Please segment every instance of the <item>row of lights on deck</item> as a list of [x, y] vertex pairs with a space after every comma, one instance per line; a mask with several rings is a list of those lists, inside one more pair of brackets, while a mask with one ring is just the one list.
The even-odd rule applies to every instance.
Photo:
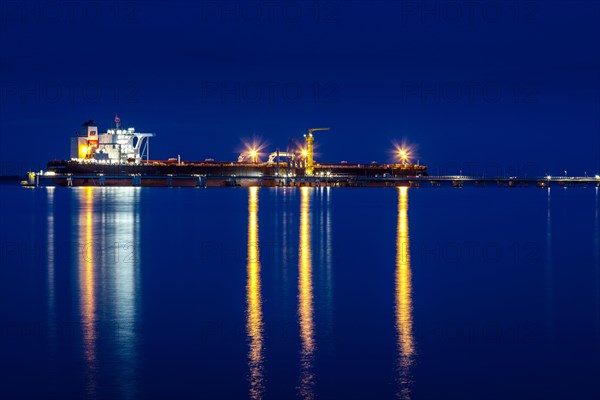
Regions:
[[[408, 150], [400, 147], [397, 151], [397, 157], [405, 166], [409, 161], [410, 154]], [[258, 162], [260, 153], [259, 149], [255, 147], [247, 148], [247, 154], [249, 158], [252, 162]], [[302, 157], [306, 158], [308, 154], [308, 149], [304, 148], [299, 151]]]

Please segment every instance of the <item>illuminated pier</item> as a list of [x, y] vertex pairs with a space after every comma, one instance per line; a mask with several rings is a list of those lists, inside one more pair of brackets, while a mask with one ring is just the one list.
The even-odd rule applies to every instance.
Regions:
[[209, 175], [183, 174], [173, 175], [133, 174], [61, 174], [44, 172], [36, 173], [30, 173], [26, 186], [135, 186], [158, 187], [185, 187], [242, 186], [246, 187], [257, 186], [272, 187], [276, 186], [295, 187], [403, 187], [452, 187], [459, 188], [467, 186], [485, 187], [506, 187], [511, 188], [536, 186], [540, 188], [557, 187], [600, 187], [600, 176], [590, 177], [530, 177], [526, 178], [512, 177], [428, 176], [381, 176], [377, 173], [373, 176], [363, 176], [344, 174], [336, 174], [317, 171], [314, 176], [241, 175]]

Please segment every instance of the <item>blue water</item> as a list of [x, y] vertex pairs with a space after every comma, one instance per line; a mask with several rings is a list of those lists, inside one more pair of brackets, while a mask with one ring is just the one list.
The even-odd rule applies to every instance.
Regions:
[[104, 399], [163, 398], [471, 399], [598, 399], [600, 394], [600, 272], [599, 194], [597, 189], [477, 188], [366, 189], [354, 188], [228, 188], [188, 189], [148, 188], [22, 188], [0, 185], [0, 320], [0, 398]]

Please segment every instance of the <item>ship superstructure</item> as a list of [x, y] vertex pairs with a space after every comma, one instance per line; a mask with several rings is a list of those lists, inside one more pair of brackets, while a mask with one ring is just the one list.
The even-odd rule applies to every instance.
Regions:
[[96, 123], [92, 120], [85, 122], [82, 126], [81, 132], [71, 138], [71, 160], [86, 163], [121, 164], [134, 164], [139, 165], [144, 159], [149, 162], [149, 138], [156, 135], [153, 133], [146, 133], [136, 132], [134, 128], [121, 129], [120, 124], [120, 119], [117, 115], [115, 118], [115, 129], [109, 129], [104, 133], [99, 133]]

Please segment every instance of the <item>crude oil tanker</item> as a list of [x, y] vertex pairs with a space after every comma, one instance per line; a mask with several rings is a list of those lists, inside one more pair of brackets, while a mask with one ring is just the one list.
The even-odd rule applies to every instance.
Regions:
[[248, 186], [254, 185], [271, 186], [356, 186], [357, 179], [369, 177], [382, 178], [381, 183], [387, 178], [427, 176], [426, 166], [408, 163], [408, 153], [399, 149], [400, 163], [382, 164], [374, 162], [369, 164], [335, 163], [320, 163], [313, 160], [314, 131], [326, 130], [330, 128], [311, 128], [305, 136], [306, 147], [283, 152], [278, 150], [270, 154], [267, 161], [260, 161], [258, 149], [250, 148], [241, 154], [236, 162], [226, 162], [209, 159], [202, 161], [181, 161], [179, 157], [166, 160], [151, 160], [149, 154], [149, 142], [154, 133], [138, 133], [134, 128], [121, 129], [118, 115], [115, 119], [115, 127], [99, 134], [97, 125], [91, 120], [84, 123], [80, 132], [71, 138], [71, 152], [69, 160], [47, 162], [47, 170], [29, 174], [26, 185], [99, 186]]

